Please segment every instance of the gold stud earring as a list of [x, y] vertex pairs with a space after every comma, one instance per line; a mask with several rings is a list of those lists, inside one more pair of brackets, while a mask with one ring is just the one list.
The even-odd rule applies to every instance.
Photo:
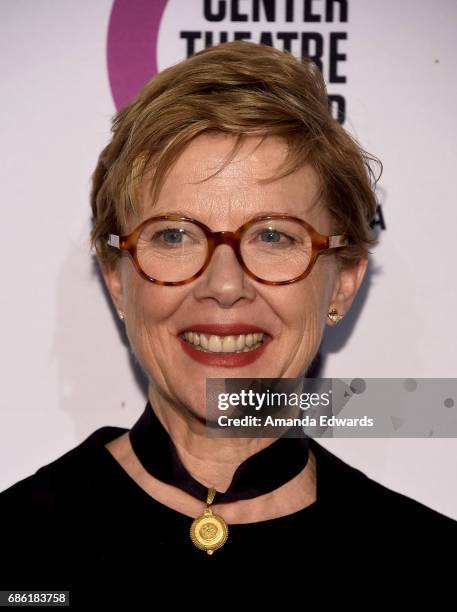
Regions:
[[125, 313], [121, 310], [116, 311], [118, 312], [119, 319], [122, 321], [124, 321], [125, 317]]
[[327, 317], [335, 323], [337, 323], [345, 316], [339, 314], [336, 308], [331, 308], [328, 312]]

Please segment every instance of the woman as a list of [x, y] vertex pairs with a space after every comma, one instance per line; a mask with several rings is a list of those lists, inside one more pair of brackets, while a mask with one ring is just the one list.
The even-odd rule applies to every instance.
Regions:
[[369, 250], [377, 241], [370, 228], [376, 205], [369, 157], [329, 113], [324, 81], [313, 63], [263, 45], [235, 41], [207, 49], [163, 71], [114, 119], [112, 139], [100, 155], [93, 177], [91, 200], [93, 219], [92, 239], [107, 288], [124, 327], [132, 350], [148, 379], [148, 403], [132, 430], [102, 426], [76, 448], [0, 494], [2, 525], [9, 525], [6, 539], [8, 588], [69, 588], [73, 601], [92, 586], [102, 598], [115, 586], [115, 596], [137, 593], [174, 594], [164, 586], [168, 579], [205, 577], [207, 587], [220, 577], [263, 571], [270, 584], [255, 583], [258, 593], [285, 588], [273, 578], [303, 576], [312, 563], [315, 582], [321, 562], [332, 565], [332, 580], [348, 572], [355, 581], [367, 573], [378, 582], [379, 561], [388, 553], [392, 581], [398, 568], [416, 568], [417, 554], [434, 555], [456, 535], [456, 522], [373, 481], [308, 438], [214, 438], [205, 436], [206, 378], [297, 378], [305, 376], [318, 350], [326, 324], [333, 327], [348, 312], [366, 273]]

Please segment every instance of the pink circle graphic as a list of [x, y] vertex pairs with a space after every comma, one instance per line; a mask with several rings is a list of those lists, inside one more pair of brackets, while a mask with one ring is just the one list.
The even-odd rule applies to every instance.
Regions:
[[107, 64], [110, 87], [115, 105], [118, 110], [130, 103], [137, 95], [146, 82], [152, 78], [158, 73], [157, 60], [157, 46], [160, 23], [168, 0], [114, 0], [109, 21], [107, 41]]

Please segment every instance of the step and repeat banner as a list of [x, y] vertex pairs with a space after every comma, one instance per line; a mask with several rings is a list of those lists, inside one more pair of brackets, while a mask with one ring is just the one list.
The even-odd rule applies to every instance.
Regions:
[[[454, 181], [457, 153], [456, 135], [457, 5], [453, 0], [337, 0], [60, 0], [1, 0], [0, 5], [2, 144], [2, 251], [0, 449], [0, 486], [1, 490], [71, 449], [96, 429], [105, 425], [132, 426], [145, 406], [145, 388], [102, 285], [89, 248], [90, 209], [89, 202], [90, 177], [99, 153], [109, 139], [111, 116], [136, 96], [143, 85], [161, 70], [212, 44], [239, 39], [271, 45], [300, 57], [311, 56], [322, 71], [328, 88], [331, 112], [360, 143], [384, 163], [384, 172], [377, 186], [378, 209], [376, 224], [380, 239], [353, 307], [339, 326], [327, 328], [317, 361], [319, 377], [353, 379], [386, 378], [414, 380], [456, 377], [456, 333], [457, 289], [455, 280], [457, 208]], [[382, 437], [324, 440], [322, 444], [373, 478], [457, 519], [457, 445], [455, 439], [432, 435], [426, 439]], [[439, 407], [457, 411], [457, 397], [436, 397]]]

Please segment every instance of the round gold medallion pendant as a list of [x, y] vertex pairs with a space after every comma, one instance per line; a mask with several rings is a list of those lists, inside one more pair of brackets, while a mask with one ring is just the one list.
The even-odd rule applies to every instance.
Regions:
[[216, 550], [222, 547], [228, 539], [228, 527], [224, 519], [220, 516], [213, 513], [211, 508], [207, 507], [203, 514], [195, 519], [192, 524], [190, 530], [190, 536], [192, 541], [195, 546], [211, 555]]

